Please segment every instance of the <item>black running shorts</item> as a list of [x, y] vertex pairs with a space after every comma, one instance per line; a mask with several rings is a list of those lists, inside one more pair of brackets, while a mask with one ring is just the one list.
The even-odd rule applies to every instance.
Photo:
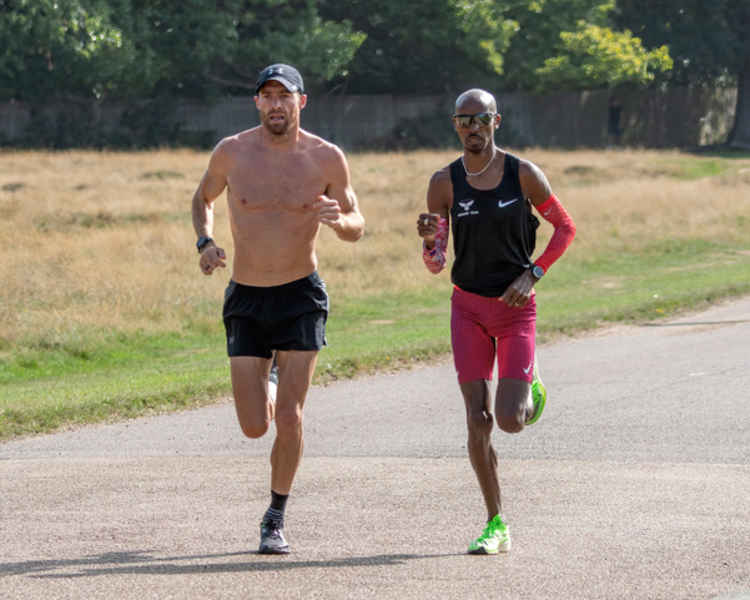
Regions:
[[266, 287], [246, 286], [231, 280], [226, 290], [223, 311], [223, 317], [227, 338], [228, 356], [252, 356], [271, 358], [273, 350], [319, 350], [326, 344], [325, 328], [328, 312], [328, 299], [325, 284], [316, 271], [307, 277], [281, 285]]

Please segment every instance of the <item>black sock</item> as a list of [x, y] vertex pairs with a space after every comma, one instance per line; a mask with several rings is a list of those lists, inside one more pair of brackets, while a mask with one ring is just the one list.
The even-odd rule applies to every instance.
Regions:
[[285, 510], [286, 505], [289, 495], [285, 495], [279, 494], [272, 490], [271, 489], [271, 494], [272, 498], [270, 507], [279, 511], [283, 514]]
[[270, 506], [265, 514], [264, 519], [268, 519], [283, 523], [284, 514], [287, 501], [289, 496], [276, 493], [272, 489], [271, 493], [272, 497]]

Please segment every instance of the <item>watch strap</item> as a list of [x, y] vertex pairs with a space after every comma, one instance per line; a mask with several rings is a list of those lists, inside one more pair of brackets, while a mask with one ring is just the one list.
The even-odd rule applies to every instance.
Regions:
[[214, 241], [213, 240], [212, 238], [207, 236], [200, 236], [196, 242], [196, 246], [199, 253], [202, 252], [203, 248], [208, 244]]

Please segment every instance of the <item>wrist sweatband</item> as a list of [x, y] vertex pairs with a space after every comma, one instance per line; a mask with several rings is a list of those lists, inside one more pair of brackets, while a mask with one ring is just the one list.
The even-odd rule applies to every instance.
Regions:
[[423, 240], [423, 249], [422, 256], [425, 264], [429, 271], [435, 274], [439, 273], [445, 265], [446, 259], [446, 252], [448, 240], [448, 220], [443, 217], [439, 217], [438, 222], [434, 245], [433, 249], [428, 249]]

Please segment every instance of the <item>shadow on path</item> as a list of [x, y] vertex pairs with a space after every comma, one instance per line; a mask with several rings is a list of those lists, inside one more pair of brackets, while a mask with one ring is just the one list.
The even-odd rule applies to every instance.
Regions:
[[[457, 556], [457, 554], [389, 554], [321, 560], [290, 560], [289, 556], [262, 556], [254, 551], [167, 557], [152, 557], [147, 550], [128, 552], [114, 552], [75, 559], [43, 560], [12, 563], [0, 563], [0, 577], [12, 575], [31, 575], [38, 578], [70, 578], [109, 575], [172, 575], [272, 571], [308, 568], [328, 568], [385, 566], [403, 564], [408, 560]], [[254, 555], [259, 557], [253, 560], [237, 562], [212, 562], [222, 559]], [[79, 567], [75, 573], [54, 573], [50, 571]], [[176, 564], [181, 561], [191, 561], [190, 564]]]

